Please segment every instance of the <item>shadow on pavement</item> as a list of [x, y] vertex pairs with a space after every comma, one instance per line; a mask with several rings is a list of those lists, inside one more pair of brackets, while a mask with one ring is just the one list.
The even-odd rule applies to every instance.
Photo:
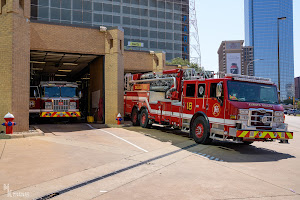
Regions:
[[[278, 152], [274, 150], [255, 146], [255, 143], [251, 144], [252, 145], [239, 144], [228, 142], [218, 141], [214, 141], [208, 145], [197, 144], [196, 148], [188, 149], [186, 150], [194, 153], [199, 155], [203, 155], [209, 159], [214, 158], [213, 160], [221, 160], [225, 162], [266, 162], [283, 160], [284, 159], [295, 158], [295, 156], [289, 154]], [[189, 141], [193, 144], [195, 143], [193, 139], [188, 137], [188, 134], [179, 130], [161, 127], [153, 126], [151, 128], [147, 129], [140, 127], [125, 127], [125, 129], [143, 133], [148, 136], [163, 142], [171, 142], [175, 146], [181, 148], [180, 143], [184, 142]], [[287, 144], [281, 144], [284, 145], [289, 145]]]
[[[260, 147], [255, 146], [255, 141], [253, 144], [249, 145], [231, 143], [229, 142], [213, 141], [211, 147], [212, 145], [215, 150], [215, 152], [213, 152], [209, 155], [216, 156], [220, 156], [221, 159], [227, 162], [267, 162], [283, 160], [284, 159], [295, 158], [295, 156], [288, 154], [279, 152], [271, 149]], [[286, 144], [281, 144], [284, 145], [288, 145]]]
[[[274, 150], [266, 148], [257, 147], [255, 142], [250, 145], [239, 144], [228, 142], [217, 141], [213, 141], [210, 145], [203, 145], [199, 144], [193, 148], [185, 150], [192, 152], [196, 154], [203, 155], [209, 159], [214, 158], [213, 160], [221, 160], [225, 162], [266, 162], [283, 160], [284, 159], [295, 158], [295, 156], [289, 154], [278, 152]], [[121, 127], [127, 130], [138, 132], [147, 136], [158, 140], [162, 142], [169, 142], [173, 145], [179, 148], [182, 148], [182, 143], [189, 141], [191, 145], [195, 143], [193, 139], [189, 138], [187, 133], [185, 133], [180, 130], [162, 127], [154, 126], [150, 128], [143, 128], [139, 126], [131, 126], [131, 122], [125, 121], [125, 126]], [[50, 124], [42, 124], [36, 125], [45, 133], [52, 133], [57, 136], [60, 134], [55, 134], [52, 132], [72, 132], [88, 130], [92, 130], [87, 123], [74, 123], [70, 124], [56, 123]], [[94, 128], [99, 129], [104, 128], [108, 128], [108, 126], [104, 124], [91, 124]], [[289, 145], [287, 144], [281, 144], [284, 145]]]

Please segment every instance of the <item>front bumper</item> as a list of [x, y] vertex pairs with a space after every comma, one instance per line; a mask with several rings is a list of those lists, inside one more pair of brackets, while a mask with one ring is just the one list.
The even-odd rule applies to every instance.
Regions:
[[236, 133], [236, 137], [240, 138], [255, 139], [279, 139], [284, 140], [293, 139], [293, 132], [283, 132], [265, 131], [259, 131], [237, 130]]
[[80, 112], [41, 112], [40, 115], [40, 117], [79, 117], [81, 116]]

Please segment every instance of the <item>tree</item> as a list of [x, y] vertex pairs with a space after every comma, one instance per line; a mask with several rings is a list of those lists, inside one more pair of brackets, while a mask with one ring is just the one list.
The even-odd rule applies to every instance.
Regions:
[[202, 70], [198, 65], [197, 63], [193, 63], [188, 61], [187, 59], [182, 59], [184, 58], [176, 57], [178, 58], [174, 58], [170, 61], [172, 62], [166, 62], [167, 65], [174, 65], [189, 66], [190, 68], [194, 68], [197, 71], [202, 71]]
[[282, 102], [287, 105], [289, 104], [293, 104], [293, 100], [291, 99], [286, 99]]

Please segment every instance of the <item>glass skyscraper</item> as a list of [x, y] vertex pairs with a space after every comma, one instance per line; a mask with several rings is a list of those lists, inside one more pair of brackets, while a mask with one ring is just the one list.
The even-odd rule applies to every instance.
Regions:
[[31, 20], [35, 20], [44, 22], [74, 25], [81, 25], [95, 27], [103, 26], [110, 27], [121, 26], [124, 30], [124, 45], [125, 49], [136, 50], [166, 51], [166, 60], [170, 60], [175, 57], [180, 57], [189, 59], [189, 0], [31, 0]]
[[[281, 100], [294, 96], [294, 63], [293, 40], [293, 0], [244, 0], [245, 16], [245, 42], [246, 46], [254, 46], [254, 52], [254, 75], [256, 76], [270, 78], [278, 85], [278, 80], [280, 81], [280, 94]], [[278, 79], [278, 47], [279, 49], [279, 58], [280, 62], [279, 67], [280, 73], [280, 78]], [[279, 42], [277, 41], [279, 36]], [[262, 59], [264, 60], [257, 60]]]

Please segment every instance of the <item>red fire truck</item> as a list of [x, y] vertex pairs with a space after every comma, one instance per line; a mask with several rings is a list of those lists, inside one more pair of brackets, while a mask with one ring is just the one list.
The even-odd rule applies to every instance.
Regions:
[[177, 69], [164, 71], [160, 74], [151, 73], [145, 74], [126, 74], [125, 79], [124, 114], [130, 116], [132, 121], [133, 125], [139, 125], [146, 128], [154, 124], [178, 128], [189, 133], [196, 143], [207, 144], [214, 140], [231, 141], [237, 143], [242, 143], [249, 144], [255, 141], [270, 141], [279, 140], [283, 143], [288, 143], [288, 140], [293, 138], [293, 133], [288, 131], [288, 127], [284, 120], [283, 108], [278, 102], [278, 92], [275, 84], [270, 79], [248, 76], [232, 74], [227, 75], [223, 78], [203, 78], [200, 76], [195, 76], [188, 70]]
[[41, 82], [39, 86], [31, 86], [30, 89], [30, 106], [29, 104], [30, 117], [43, 117], [41, 118], [48, 117], [80, 117], [79, 106], [79, 101], [81, 93], [78, 91], [78, 87], [77, 83], [61, 81], [48, 81], [46, 82]]

